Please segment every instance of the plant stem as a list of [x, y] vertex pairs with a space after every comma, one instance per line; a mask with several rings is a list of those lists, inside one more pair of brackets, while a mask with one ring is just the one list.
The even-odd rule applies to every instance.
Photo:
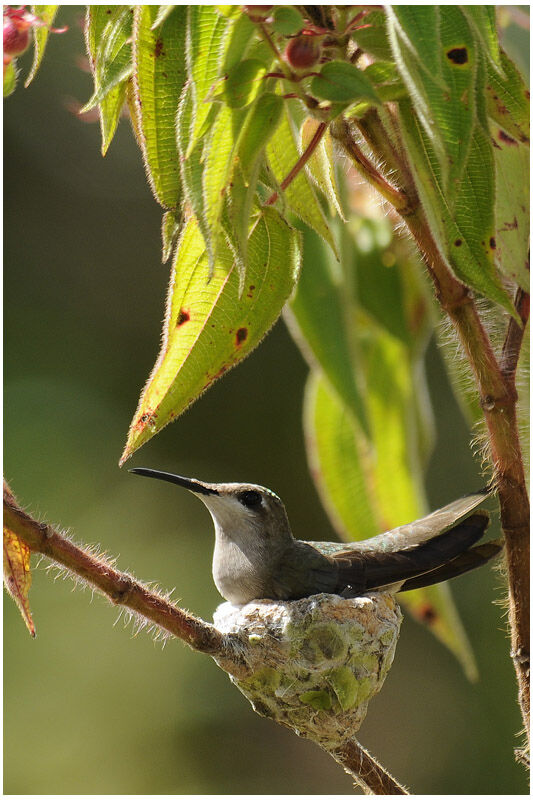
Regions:
[[356, 739], [350, 739], [339, 748], [329, 751], [333, 758], [344, 767], [345, 771], [353, 776], [357, 785], [361, 786], [366, 794], [383, 795], [406, 795], [410, 793], [396, 781], [370, 754]]
[[[528, 296], [519, 291], [516, 302], [523, 326], [511, 319], [500, 361], [496, 356], [487, 333], [478, 315], [472, 292], [453, 275], [435, 241], [419, 202], [413, 202], [412, 194], [414, 185], [412, 177], [407, 181], [410, 191], [392, 189], [384, 177], [376, 178], [377, 169], [371, 165], [371, 171], [362, 163], [348, 124], [338, 127], [338, 139], [357, 167], [402, 216], [424, 259], [442, 308], [450, 318], [469, 361], [476, 382], [487, 427], [493, 470], [493, 479], [499, 495], [502, 531], [505, 537], [509, 592], [509, 619], [511, 635], [511, 653], [518, 681], [518, 699], [526, 732], [529, 738], [530, 701], [529, 696], [529, 642], [530, 628], [529, 611], [530, 595], [529, 572], [529, 503], [517, 424], [515, 374], [525, 324], [529, 313]], [[370, 123], [365, 134], [371, 141], [382, 135], [382, 131], [373, 131]], [[402, 177], [411, 173], [406, 160], [401, 166]], [[412, 199], [404, 208], [399, 201], [403, 195]], [[393, 152], [392, 144], [387, 155]]]
[[[319, 124], [312, 138], [307, 147], [289, 173], [282, 181], [280, 185], [281, 190], [285, 190], [297, 176], [305, 165], [313, 153], [320, 142], [326, 130], [327, 124], [323, 122]], [[273, 205], [278, 199], [278, 192], [274, 192], [264, 203], [265, 206]]]
[[15, 532], [34, 552], [38, 552], [57, 562], [101, 592], [115, 605], [121, 605], [142, 616], [182, 640], [194, 649], [208, 654], [221, 653], [226, 649], [225, 638], [214, 626], [199, 619], [179, 608], [160, 595], [150, 590], [127, 574], [114, 569], [109, 562], [75, 545], [67, 538], [45, 523], [40, 523], [33, 519], [18, 506], [6, 483], [4, 481], [4, 525]]

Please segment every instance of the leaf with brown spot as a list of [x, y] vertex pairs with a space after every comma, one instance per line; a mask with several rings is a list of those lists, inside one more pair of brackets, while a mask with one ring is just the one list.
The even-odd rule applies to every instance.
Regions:
[[212, 276], [209, 280], [209, 270], [205, 242], [196, 220], [191, 217], [185, 225], [176, 249], [169, 291], [161, 352], [143, 393], [131, 425], [128, 439], [121, 463], [169, 422], [180, 414], [229, 368], [237, 364], [255, 348], [277, 319], [297, 280], [300, 264], [300, 242], [298, 233], [287, 224], [276, 210], [267, 208], [255, 221], [248, 240], [246, 276], [254, 291], [241, 292], [238, 269], [228, 241], [221, 237], [218, 243]]
[[19, 608], [25, 623], [32, 637], [36, 635], [28, 600], [28, 595], [31, 584], [30, 559], [31, 550], [19, 537], [16, 532], [10, 529], [7, 524], [4, 524], [3, 533], [4, 573], [4, 582], [7, 590]]

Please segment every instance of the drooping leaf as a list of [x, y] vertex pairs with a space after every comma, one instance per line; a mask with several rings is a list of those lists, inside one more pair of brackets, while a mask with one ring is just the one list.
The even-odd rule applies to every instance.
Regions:
[[242, 108], [252, 103], [261, 90], [263, 85], [263, 78], [266, 72], [266, 69], [263, 63], [257, 59], [246, 59], [234, 65], [224, 77], [221, 91], [214, 94], [213, 97], [219, 98], [223, 98], [225, 103], [232, 108]]
[[3, 78], [3, 97], [5, 98], [9, 96], [15, 91], [18, 71], [15, 66], [16, 60], [12, 60], [4, 67]]
[[144, 5], [135, 8], [133, 58], [134, 62], [133, 81], [136, 100], [137, 117], [147, 175], [155, 197], [164, 208], [177, 209], [181, 199], [181, 179], [175, 127], [179, 99], [186, 79], [185, 50], [186, 18], [187, 10], [185, 6], [176, 6], [156, 29], [152, 30], [159, 7]]
[[[399, 357], [402, 347], [388, 337], [382, 338], [378, 335], [377, 351], [386, 356], [385, 364], [371, 361], [376, 352], [376, 339], [369, 343], [367, 367], [369, 371], [369, 412], [375, 437], [372, 446], [362, 437], [350, 414], [319, 372], [311, 372], [306, 390], [304, 409], [304, 426], [309, 466], [323, 503], [341, 538], [346, 541], [361, 540], [422, 516], [425, 511], [418, 486], [419, 479], [409, 463], [409, 432], [406, 426], [406, 403], [411, 392], [416, 391], [409, 378], [405, 357]], [[472, 651], [447, 587], [443, 584], [409, 591], [398, 597], [415, 618], [426, 625], [456, 655], [468, 677], [475, 678], [476, 669]], [[392, 451], [386, 450], [389, 436]], [[393, 464], [394, 481], [389, 471]], [[387, 381], [390, 376], [393, 380], [390, 386]]]
[[268, 141], [274, 134], [281, 120], [284, 104], [283, 100], [278, 94], [266, 93], [258, 97], [251, 112], [248, 116], [244, 125], [238, 148], [238, 159], [244, 175], [248, 177], [252, 171], [258, 158], [262, 157], [264, 149]]
[[299, 238], [274, 209], [265, 209], [252, 230], [248, 243], [247, 286], [239, 297], [239, 277], [231, 250], [224, 240], [219, 243], [213, 276], [208, 282], [208, 262], [203, 237], [194, 218], [189, 219], [184, 228], [176, 250], [169, 292], [161, 353], [141, 397], [130, 431], [121, 463], [169, 422], [178, 416], [218, 378], [252, 351], [277, 319], [297, 280], [300, 260]]
[[35, 629], [29, 606], [28, 595], [31, 584], [30, 557], [31, 553], [30, 549], [18, 535], [15, 529], [14, 518], [5, 510], [3, 533], [4, 570], [4, 583], [7, 590], [19, 608], [25, 623], [32, 637], [35, 637]]
[[40, 19], [45, 24], [42, 26], [37, 25], [33, 26], [34, 50], [34, 54], [33, 63], [29, 74], [25, 82], [25, 87], [28, 87], [34, 78], [40, 66], [44, 53], [48, 39], [50, 27], [53, 23], [59, 7], [58, 5], [43, 6], [37, 5], [32, 7], [32, 13]]
[[[323, 238], [337, 255], [337, 248], [332, 234], [305, 170], [302, 169], [282, 193], [282, 199], [292, 211]], [[291, 120], [285, 108], [276, 131], [267, 144], [266, 151], [269, 165], [276, 183], [280, 185], [293, 169], [299, 160], [301, 155], [296, 144], [296, 140]]]
[[95, 82], [95, 90], [89, 101], [85, 104], [79, 113], [85, 113], [101, 103], [104, 98], [116, 87], [128, 79], [132, 75], [131, 46], [132, 24], [133, 10], [127, 6], [105, 7], [113, 10], [100, 34], [100, 38], [96, 41], [97, 47], [95, 61], [95, 71], [97, 75]]
[[335, 102], [347, 102], [367, 98], [378, 104], [381, 102], [371, 82], [364, 72], [354, 65], [344, 61], [332, 61], [326, 63], [321, 69], [319, 75], [314, 76], [311, 83], [311, 93], [318, 98]]
[[492, 139], [496, 168], [496, 203], [495, 207], [496, 219], [495, 252], [496, 262], [501, 272], [514, 281], [529, 294], [529, 249], [530, 227], [529, 178], [529, 148], [507, 135], [505, 131], [493, 124], [492, 129]]
[[417, 117], [413, 115], [411, 104], [401, 101], [399, 107], [403, 139], [424, 211], [436, 242], [458, 278], [483, 295], [502, 305], [508, 311], [514, 314], [512, 304], [497, 275], [494, 263], [495, 235], [494, 207], [495, 197], [495, 176], [493, 155], [491, 145], [480, 126], [475, 127], [463, 178], [456, 189], [457, 193], [453, 206], [444, 190], [439, 160]]
[[[87, 8], [85, 40], [89, 61], [93, 75], [95, 92], [92, 99], [96, 98], [99, 111], [102, 142], [102, 155], [105, 155], [116, 131], [127, 93], [128, 80], [131, 73], [131, 45], [132, 15], [127, 7], [93, 6]], [[119, 59], [115, 62], [113, 56], [118, 47]]]
[[286, 311], [286, 320], [293, 335], [311, 366], [319, 364], [326, 376], [364, 432], [368, 433], [368, 422], [356, 375], [356, 363], [351, 331], [347, 324], [350, 313], [346, 307], [346, 288], [342, 280], [342, 274], [331, 252], [319, 237], [310, 230], [305, 230], [304, 235], [304, 251], [303, 266], [296, 293]]
[[214, 6], [198, 5], [189, 5], [187, 9], [187, 42], [186, 46], [188, 74], [191, 82], [193, 109], [193, 120], [187, 156], [192, 151], [211, 111], [211, 104], [208, 100], [220, 75], [221, 64], [224, 54], [224, 45], [226, 36], [232, 22], [218, 12]]
[[504, 75], [499, 74], [489, 63], [486, 89], [487, 95], [487, 110], [490, 117], [512, 137], [525, 144], [529, 144], [530, 132], [530, 93], [517, 67], [504, 51], [500, 49], [500, 60]]

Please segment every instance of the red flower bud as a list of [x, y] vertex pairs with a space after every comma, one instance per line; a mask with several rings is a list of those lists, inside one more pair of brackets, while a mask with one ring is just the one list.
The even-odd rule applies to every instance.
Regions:
[[306, 70], [314, 66], [320, 60], [321, 52], [321, 47], [316, 37], [307, 35], [300, 35], [290, 39], [287, 45], [284, 56], [289, 66], [296, 70]]
[[29, 44], [29, 23], [22, 20], [4, 18], [3, 33], [3, 45], [4, 53], [11, 57], [20, 55], [26, 50]]

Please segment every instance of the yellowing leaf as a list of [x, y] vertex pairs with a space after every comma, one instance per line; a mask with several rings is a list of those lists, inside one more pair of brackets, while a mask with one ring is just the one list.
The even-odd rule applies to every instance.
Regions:
[[208, 281], [208, 260], [203, 237], [195, 219], [191, 217], [185, 225], [176, 250], [169, 292], [161, 353], [141, 397], [130, 431], [121, 463], [150, 438], [181, 413], [227, 370], [239, 362], [254, 349], [277, 319], [297, 280], [300, 262], [299, 235], [288, 226], [275, 209], [265, 209], [253, 228], [248, 241], [246, 280], [243, 293], [239, 293], [239, 274], [229, 245], [221, 238], [218, 245], [212, 278]]
[[4, 575], [4, 581], [7, 590], [18, 606], [27, 627], [32, 637], [35, 637], [35, 629], [31, 615], [28, 599], [28, 594], [31, 584], [30, 559], [30, 549], [5, 522], [3, 529]]
[[[325, 508], [340, 536], [346, 541], [362, 540], [424, 515], [417, 478], [409, 458], [410, 432], [406, 423], [409, 398], [414, 391], [406, 362], [404, 347], [387, 335], [380, 335], [376, 327], [367, 351], [369, 386], [369, 415], [374, 435], [373, 446], [369, 446], [354, 423], [353, 418], [323, 377], [317, 372], [311, 373], [306, 390], [304, 409], [304, 428], [310, 469]], [[477, 673], [473, 654], [447, 585], [440, 584], [407, 592], [398, 597], [416, 619], [426, 625], [454, 653], [469, 678], [474, 679]]]

